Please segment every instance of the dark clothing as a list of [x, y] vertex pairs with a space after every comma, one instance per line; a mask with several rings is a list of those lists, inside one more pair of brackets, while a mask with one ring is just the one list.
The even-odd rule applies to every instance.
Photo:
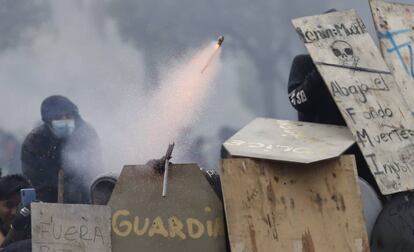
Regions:
[[63, 117], [64, 116], [70, 115], [74, 117], [79, 117], [79, 111], [77, 106], [71, 101], [67, 98], [63, 96], [58, 95], [54, 95], [47, 98], [42, 102], [41, 107], [41, 115], [43, 122], [49, 122]]
[[101, 167], [101, 158], [98, 135], [92, 127], [91, 127], [79, 117], [75, 119], [76, 128], [72, 135], [66, 139], [58, 139], [52, 132], [48, 123], [46, 123], [34, 129], [26, 138], [23, 144], [21, 156], [23, 173], [29, 178], [36, 189], [38, 200], [46, 202], [57, 202], [58, 174], [60, 169], [63, 169], [65, 173], [64, 194], [65, 203], [85, 203], [89, 202], [89, 190], [86, 179], [88, 179], [92, 169], [96, 169]]
[[10, 229], [8, 233], [0, 247], [3, 248], [5, 248], [11, 246], [11, 245], [23, 240], [26, 240], [31, 238], [31, 230], [29, 229], [20, 230]]
[[[288, 88], [289, 98], [292, 105], [298, 112], [298, 116], [300, 121], [343, 126], [347, 126], [342, 116], [325, 83], [314, 64], [310, 55], [299, 55], [294, 58], [291, 68], [289, 79]], [[368, 182], [379, 192], [378, 187], [372, 174], [369, 169], [364, 157], [357, 145], [355, 143], [345, 154], [355, 154], [358, 171], [358, 175], [363, 178]]]
[[31, 238], [31, 227], [30, 223], [31, 219], [29, 214], [29, 216], [23, 216], [18, 214], [12, 224], [13, 225], [7, 225], [3, 223], [4, 222], [0, 220], [0, 231], [5, 238], [3, 242], [0, 244], [0, 248], [4, 248], [10, 245], [19, 241], [24, 240]]
[[19, 195], [21, 190], [21, 189], [30, 188], [32, 187], [32, 185], [28, 180], [27, 178], [20, 174], [13, 174], [15, 175], [10, 175], [4, 176], [0, 178], [0, 201], [7, 200], [13, 197], [13, 195]]
[[30, 239], [27, 240], [19, 241], [11, 244], [5, 248], [2, 252], [31, 252], [32, 250], [32, 240]]
[[8, 232], [9, 232], [10, 228], [10, 225], [6, 225], [0, 218], [0, 232], [4, 235], [2, 236], [6, 237]]
[[312, 60], [309, 55], [298, 55], [293, 61], [289, 78], [288, 88], [289, 98], [292, 105], [299, 113], [299, 120], [302, 121], [320, 123], [324, 124], [345, 125], [345, 122], [340, 113], [333, 99], [330, 94], [328, 89]]

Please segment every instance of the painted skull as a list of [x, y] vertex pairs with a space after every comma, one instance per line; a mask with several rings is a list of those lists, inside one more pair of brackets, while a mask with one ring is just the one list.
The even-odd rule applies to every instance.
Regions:
[[354, 51], [351, 45], [348, 43], [344, 41], [340, 40], [341, 41], [335, 41], [331, 46], [332, 51], [334, 55], [338, 58], [343, 65], [350, 66], [356, 66], [358, 62], [358, 58], [354, 55]]

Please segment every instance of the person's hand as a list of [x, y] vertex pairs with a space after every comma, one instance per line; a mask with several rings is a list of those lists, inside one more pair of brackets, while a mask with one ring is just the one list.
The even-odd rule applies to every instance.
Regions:
[[163, 174], [165, 170], [165, 164], [166, 160], [164, 156], [163, 158], [159, 159], [154, 159], [147, 162], [147, 165], [151, 167], [156, 173]]
[[156, 173], [163, 174], [165, 170], [165, 165], [168, 159], [169, 164], [171, 164], [169, 161], [172, 157], [171, 155], [175, 145], [175, 143], [171, 143], [173, 144], [169, 144], [167, 151], [167, 152], [162, 158], [158, 159], [154, 159], [147, 162], [147, 165], [151, 167]]
[[26, 207], [22, 207], [18, 212], [12, 223], [13, 230], [14, 229], [20, 231], [27, 229], [30, 226], [31, 222], [31, 211], [30, 209]]

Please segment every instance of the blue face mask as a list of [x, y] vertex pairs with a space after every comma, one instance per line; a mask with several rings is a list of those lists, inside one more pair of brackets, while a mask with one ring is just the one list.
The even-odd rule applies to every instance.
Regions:
[[54, 135], [58, 138], [66, 138], [72, 134], [74, 132], [75, 128], [75, 121], [72, 119], [65, 119], [61, 120], [53, 120], [51, 123], [51, 129]]

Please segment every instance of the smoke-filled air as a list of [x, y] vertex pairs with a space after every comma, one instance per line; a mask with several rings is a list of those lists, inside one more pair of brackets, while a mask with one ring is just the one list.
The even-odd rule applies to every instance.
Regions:
[[[124, 164], [138, 164], [163, 155], [170, 141], [180, 142], [180, 137], [185, 136], [185, 129], [195, 122], [211, 89], [214, 85], [214, 78], [219, 68], [220, 52], [215, 43], [206, 42], [204, 46], [200, 44], [198, 49], [194, 47], [178, 55], [172, 55], [164, 61], [159, 62], [158, 68], [163, 70], [155, 83], [146, 84], [142, 54], [129, 42], [122, 40], [115, 22], [107, 17], [104, 23], [97, 23], [98, 18], [92, 2], [70, 1], [59, 2], [49, 1], [51, 22], [45, 23], [35, 29], [26, 31], [27, 41], [0, 54], [0, 84], [7, 89], [8, 95], [0, 98], [0, 108], [11, 107], [15, 111], [11, 117], [8, 109], [0, 109], [0, 116], [7, 119], [2, 122], [2, 128], [25, 135], [40, 121], [40, 102], [49, 95], [58, 94], [67, 96], [77, 104], [84, 119], [95, 127], [100, 137], [102, 146], [104, 166], [101, 171], [92, 171], [91, 175], [103, 172], [119, 173]], [[185, 145], [175, 149], [176, 160], [187, 155]], [[206, 70], [201, 72], [209, 61], [211, 61]]]
[[362, 0], [261, 0], [257, 1], [221, 0], [0, 0], [0, 251], [123, 251], [195, 251], [199, 252], [252, 251], [334, 251], [414, 251], [413, 233], [414, 221], [414, 69], [414, 0]]
[[197, 119], [203, 108], [204, 102], [214, 86], [214, 79], [220, 66], [219, 62], [221, 49], [214, 41], [169, 65], [168, 70], [162, 75], [160, 85], [147, 96], [144, 104], [137, 104], [133, 102], [134, 96], [130, 97], [131, 102], [125, 102], [123, 111], [120, 111], [124, 117], [121, 124], [117, 126], [122, 129], [116, 134], [111, 135], [108, 143], [117, 148], [111, 148], [107, 155], [112, 157], [108, 160], [121, 160], [129, 162], [142, 163], [150, 158], [161, 157], [164, 153], [169, 143], [173, 142], [177, 142], [181, 143], [177, 154], [178, 158], [186, 155], [188, 143], [181, 141], [180, 136], [185, 133], [185, 129], [193, 124]]

